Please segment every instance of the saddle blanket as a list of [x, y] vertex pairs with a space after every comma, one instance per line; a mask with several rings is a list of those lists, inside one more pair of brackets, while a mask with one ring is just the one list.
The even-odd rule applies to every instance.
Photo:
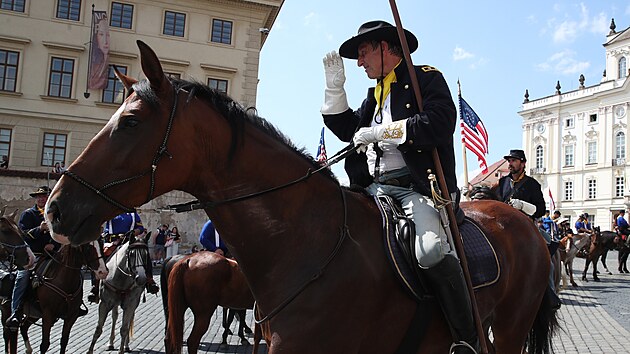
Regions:
[[[458, 227], [462, 238], [473, 289], [477, 289], [491, 285], [498, 281], [500, 274], [500, 267], [495, 250], [479, 226], [471, 219], [467, 217]], [[388, 205], [384, 205], [377, 201], [383, 220], [384, 241], [386, 253], [395, 273], [405, 289], [416, 299], [421, 300], [426, 296], [427, 291], [421, 282], [422, 271], [417, 265], [415, 258], [411, 259], [400, 244], [396, 235], [396, 222]]]

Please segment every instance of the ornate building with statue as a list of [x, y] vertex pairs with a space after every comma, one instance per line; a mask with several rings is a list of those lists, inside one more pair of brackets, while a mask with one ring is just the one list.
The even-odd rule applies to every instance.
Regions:
[[[122, 73], [141, 78], [142, 73], [136, 40], [143, 40], [156, 52], [167, 75], [185, 79], [194, 79], [226, 93], [245, 106], [256, 106], [260, 52], [285, 0], [185, 0], [175, 1], [153, 0], [97, 0], [49, 1], [17, 0], [3, 2], [0, 7], [0, 133], [0, 206], [23, 210], [34, 205], [28, 193], [40, 185], [54, 186], [61, 174], [51, 172], [57, 162], [69, 166], [117, 110], [125, 96], [124, 87], [114, 76], [113, 65]], [[192, 197], [182, 192], [171, 192], [137, 209], [146, 227], [153, 230], [162, 224], [176, 225], [185, 234], [182, 249], [195, 243], [207, 217], [202, 211], [179, 214], [159, 211], [161, 206], [190, 201]], [[90, 68], [94, 74], [98, 68], [102, 74], [99, 81], [92, 84]], [[102, 173], [107, 173], [107, 166], [102, 166]], [[93, 53], [101, 53], [103, 57], [95, 57]], [[105, 56], [109, 59], [102, 64]]]
[[593, 223], [605, 230], [611, 229], [612, 218], [620, 209], [630, 209], [630, 159], [628, 155], [628, 120], [630, 108], [630, 27], [618, 32], [613, 19], [607, 36], [603, 45], [605, 52], [605, 70], [599, 84], [584, 86], [585, 80], [583, 74], [578, 78], [580, 85], [576, 91], [563, 92], [558, 81], [555, 94], [531, 100], [526, 90], [522, 111], [518, 112], [523, 120], [523, 148], [528, 158], [528, 173], [541, 183], [546, 200], [550, 201], [552, 196], [557, 210], [574, 222], [579, 214], [586, 212]]

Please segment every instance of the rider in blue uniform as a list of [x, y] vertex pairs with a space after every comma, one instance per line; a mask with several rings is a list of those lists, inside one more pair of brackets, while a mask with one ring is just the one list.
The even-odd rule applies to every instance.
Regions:
[[[111, 243], [116, 247], [121, 243], [126, 241], [126, 237], [129, 233], [133, 232], [136, 237], [143, 233], [145, 229], [137, 212], [131, 213], [124, 213], [117, 216], [105, 223], [103, 233], [101, 237], [105, 243]], [[149, 259], [145, 261], [145, 266], [147, 277], [147, 282], [146, 287], [148, 292], [156, 295], [159, 289], [152, 277], [152, 263]], [[98, 303], [99, 299], [99, 281], [92, 272], [92, 288], [90, 294], [88, 297], [88, 301]]]
[[218, 253], [226, 257], [230, 257], [230, 253], [227, 247], [222, 240], [214, 227], [213, 223], [209, 220], [204, 225], [200, 234], [199, 241], [206, 250], [213, 252]]
[[[44, 208], [50, 192], [50, 188], [46, 186], [41, 186], [28, 195], [32, 197], [36, 198], [36, 204], [22, 213], [19, 220], [19, 227], [24, 233], [24, 239], [31, 249], [37, 259], [49, 253], [53, 253], [61, 246], [52, 239], [48, 229], [48, 226], [44, 220]], [[12, 295], [11, 310], [11, 315], [6, 322], [7, 327], [12, 328], [17, 328], [20, 323], [20, 315], [19, 310], [21, 306], [24, 294], [28, 288], [31, 272], [31, 270], [24, 269], [19, 271], [18, 269]], [[88, 313], [86, 310], [81, 308], [79, 313], [80, 317]]]

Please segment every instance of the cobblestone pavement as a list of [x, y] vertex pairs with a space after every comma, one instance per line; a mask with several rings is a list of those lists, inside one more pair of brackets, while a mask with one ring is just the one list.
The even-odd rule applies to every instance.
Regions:
[[[581, 276], [585, 261], [578, 259], [574, 262], [575, 278], [579, 287], [566, 289], [559, 294], [564, 304], [559, 313], [560, 324], [562, 328], [554, 338], [554, 349], [556, 353], [630, 353], [630, 308], [627, 301], [630, 296], [630, 274], [618, 274], [617, 269], [617, 251], [609, 253], [608, 262], [612, 275], [605, 274], [600, 268], [601, 283], [592, 282], [592, 275], [589, 282], [581, 282]], [[161, 300], [160, 296], [146, 295], [146, 303], [141, 303], [137, 310], [133, 337], [130, 346], [134, 353], [164, 353], [163, 333], [164, 323]], [[251, 353], [251, 346], [240, 345], [237, 335], [228, 336], [228, 348], [220, 348], [222, 310], [218, 309], [213, 316], [209, 329], [201, 341], [200, 353]], [[85, 353], [91, 341], [97, 320], [97, 305], [89, 304], [89, 315], [79, 319], [73, 327], [67, 353]], [[107, 349], [111, 318], [107, 319], [103, 332], [96, 344], [95, 353], [113, 353]], [[53, 328], [50, 353], [58, 352], [62, 321], [58, 321]], [[31, 343], [37, 353], [40, 344], [41, 332], [39, 327], [32, 327], [30, 333]], [[192, 327], [192, 314], [188, 311], [185, 332], [186, 338]], [[90, 289], [89, 279], [84, 282], [84, 298]], [[19, 339], [19, 353], [25, 353], [23, 343]], [[252, 326], [253, 318], [248, 310], [248, 324]], [[236, 320], [232, 325], [232, 331], [237, 332]], [[118, 338], [114, 343], [117, 349], [119, 343]], [[263, 344], [260, 353], [266, 352]], [[154, 279], [158, 281], [159, 276], [155, 274]]]

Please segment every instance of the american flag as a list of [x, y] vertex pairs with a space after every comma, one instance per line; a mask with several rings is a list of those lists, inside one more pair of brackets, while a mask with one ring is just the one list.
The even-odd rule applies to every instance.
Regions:
[[484, 125], [478, 116], [474, 111], [460, 95], [459, 98], [459, 102], [461, 123], [462, 139], [462, 144], [476, 155], [478, 159], [480, 168], [482, 168], [484, 174], [488, 172], [487, 163], [485, 156], [488, 152], [488, 134]]
[[324, 134], [325, 128], [322, 128], [321, 133], [321, 135], [317, 152], [316, 161], [320, 163], [321, 164], [325, 164], [327, 159], [327, 158], [324, 139]]

